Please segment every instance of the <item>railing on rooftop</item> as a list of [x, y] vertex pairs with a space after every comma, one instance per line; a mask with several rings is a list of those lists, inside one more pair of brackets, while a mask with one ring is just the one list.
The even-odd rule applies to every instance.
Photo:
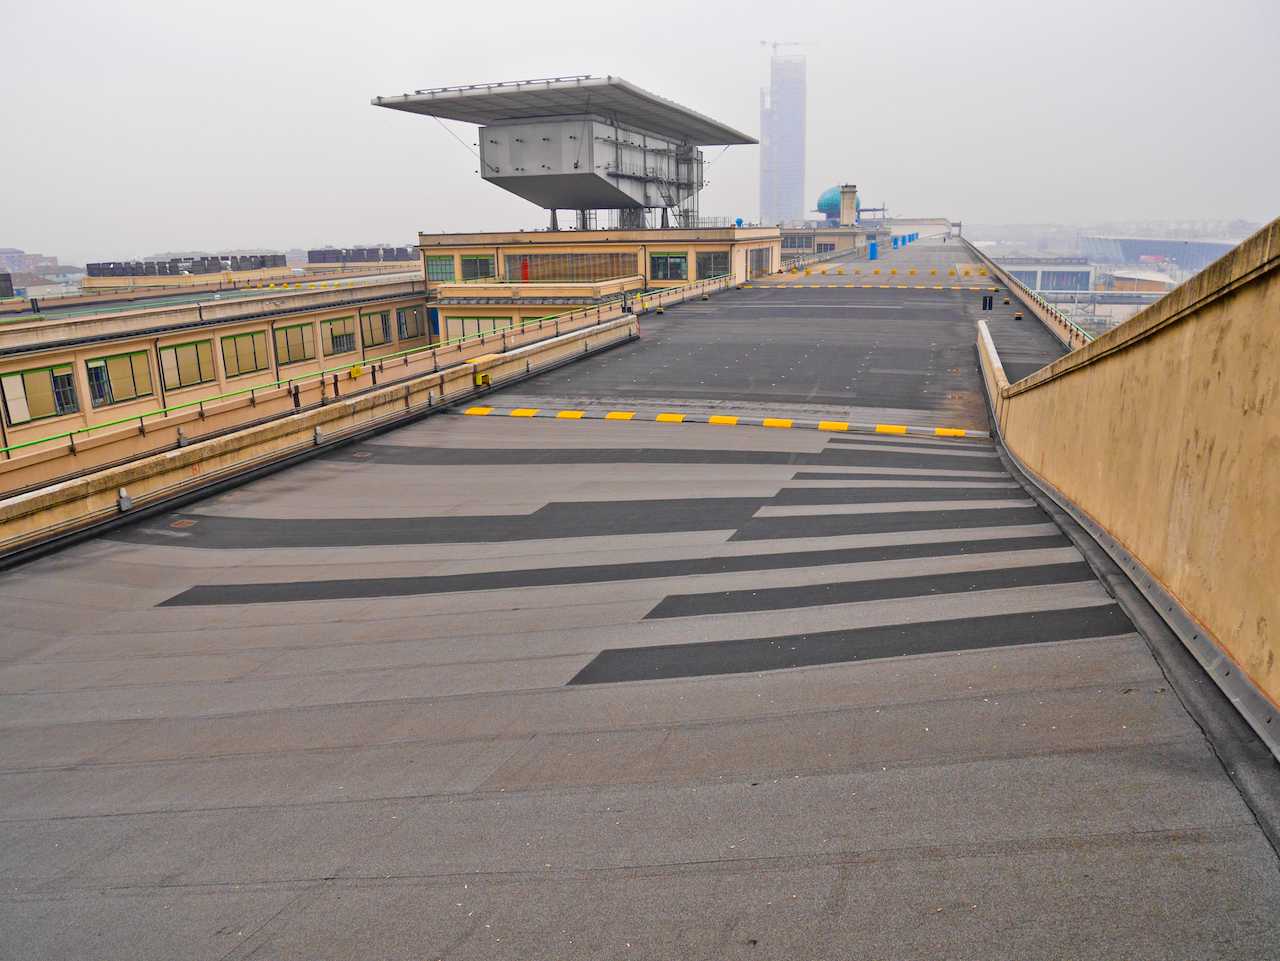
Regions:
[[[355, 381], [369, 371], [373, 385], [357, 391], [378, 387], [377, 374], [399, 360], [407, 367], [413, 358], [434, 352], [430, 374], [466, 363], [468, 359], [461, 356], [469, 345], [500, 344], [504, 352], [512, 339], [529, 333], [547, 330], [550, 336], [559, 336], [562, 325], [593, 319], [598, 324], [614, 319], [630, 308], [638, 313], [716, 289], [723, 289], [733, 282], [728, 274], [676, 287], [652, 291], [636, 292], [586, 308], [578, 307], [542, 318], [514, 323], [510, 327], [485, 333], [459, 337], [372, 358], [362, 359], [330, 368], [161, 408], [102, 423], [94, 424], [0, 447], [6, 461], [11, 461], [15, 454], [63, 441], [65, 445], [51, 449], [66, 454], [77, 454], [76, 442], [112, 429], [135, 425], [139, 434], [146, 434], [149, 425], [174, 415], [197, 411], [203, 420], [207, 408], [242, 397], [253, 407], [258, 398], [283, 388], [296, 395], [304, 388], [313, 391], [319, 386], [322, 404], [328, 402], [326, 388], [331, 382], [336, 390], [342, 374]], [[440, 365], [440, 351], [458, 350], [458, 360]], [[149, 455], [169, 447], [165, 445], [144, 452]], [[298, 406], [285, 412], [290, 414], [302, 409]], [[0, 495], [6, 496], [16, 491], [9, 490]]]

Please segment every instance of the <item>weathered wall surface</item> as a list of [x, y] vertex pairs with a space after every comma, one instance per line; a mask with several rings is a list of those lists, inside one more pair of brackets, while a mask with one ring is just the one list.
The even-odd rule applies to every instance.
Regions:
[[979, 351], [1004, 441], [1022, 462], [1100, 524], [1155, 577], [1274, 706], [1280, 703], [1280, 223], [1278, 219], [1211, 267], [1123, 325], [1014, 385], [1007, 385], [991, 363], [995, 352], [979, 332]]

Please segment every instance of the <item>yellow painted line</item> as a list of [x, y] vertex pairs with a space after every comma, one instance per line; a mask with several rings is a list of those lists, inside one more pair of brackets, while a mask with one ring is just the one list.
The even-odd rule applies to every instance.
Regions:
[[824, 420], [819, 422], [817, 429], [827, 431], [848, 431], [850, 425], [846, 422], [828, 421]]
[[742, 285], [744, 289], [751, 289], [755, 286], [751, 284], [746, 284]]
[[635, 415], [635, 411], [611, 411], [606, 414], [604, 419], [609, 420], [629, 420], [633, 419]]
[[540, 409], [536, 408], [518, 408], [510, 411], [508, 416], [515, 417], [534, 417], [539, 413]]
[[791, 428], [793, 423], [792, 419], [777, 418], [764, 418], [761, 426], [775, 428]]
[[875, 427], [875, 433], [894, 434], [907, 434], [907, 427], [903, 425], [883, 424], [877, 424]]
[[582, 419], [585, 412], [580, 410], [564, 410], [557, 413], [556, 416], [559, 419]]
[[728, 415], [711, 415], [708, 419], [708, 423], [714, 425], [727, 425], [731, 426], [737, 424], [739, 420], [738, 416]]
[[686, 415], [679, 413], [674, 413], [665, 412], [656, 414], [655, 421], [665, 423], [680, 423], [684, 421]]
[[964, 437], [966, 433], [965, 429], [944, 428], [940, 427], [935, 429], [934, 433], [938, 436], [949, 437]]
[[490, 414], [493, 409], [492, 407], [482, 406], [473, 406], [465, 410], [465, 415], [481, 416]]

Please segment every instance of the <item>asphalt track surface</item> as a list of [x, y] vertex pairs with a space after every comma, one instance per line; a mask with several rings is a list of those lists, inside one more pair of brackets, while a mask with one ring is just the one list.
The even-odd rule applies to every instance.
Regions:
[[[11, 571], [0, 582], [0, 957], [7, 959], [716, 959], [1268, 959], [1280, 956], [1280, 867], [1255, 820], [1131, 623], [1069, 541], [1009, 475], [989, 442], [705, 425], [438, 415]], [[803, 354], [751, 350], [792, 338], [785, 315], [729, 328], [741, 305], [792, 290], [724, 297], [725, 315], [671, 312], [640, 341], [517, 388], [559, 394], [571, 373], [596, 396], [667, 403], [622, 381], [628, 363], [646, 371], [645, 390], [694, 391], [693, 345], [716, 342], [740, 359], [736, 378], [722, 371], [701, 401], [798, 410], [815, 405], [957, 417], [976, 375], [959, 349], [962, 304], [912, 319], [937, 354], [886, 346], [899, 335], [855, 310], [806, 337], [843, 359], [774, 394], [756, 386]], [[876, 341], [912, 371], [879, 409], [869, 383], [846, 399], [839, 375]]]

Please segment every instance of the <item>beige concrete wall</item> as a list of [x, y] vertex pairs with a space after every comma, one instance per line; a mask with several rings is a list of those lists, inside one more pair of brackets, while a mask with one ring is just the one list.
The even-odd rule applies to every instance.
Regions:
[[993, 393], [1000, 430], [1009, 448], [1032, 470], [1103, 527], [1176, 599], [1246, 678], [1276, 706], [1280, 706], [1280, 222], [1276, 221], [1205, 271], [1119, 327], [1014, 385], [1002, 384], [991, 363], [993, 348], [979, 340], [985, 376]]

